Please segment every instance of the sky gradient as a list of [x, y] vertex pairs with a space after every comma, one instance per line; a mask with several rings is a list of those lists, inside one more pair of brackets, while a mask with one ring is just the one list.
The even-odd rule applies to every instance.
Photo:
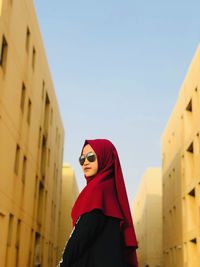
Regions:
[[69, 162], [74, 169], [80, 191], [85, 186], [86, 182], [78, 162], [78, 158], [85, 139], [105, 138], [111, 140], [117, 149], [121, 163], [130, 204], [131, 205], [138, 189], [141, 178], [148, 167], [161, 167], [161, 138], [178, 96], [179, 91], [184, 80], [191, 62], [199, 43], [200, 34], [199, 1], [151, 1], [111, 0], [59, 1], [35, 0], [35, 5], [44, 44], [65, 130], [64, 162]]

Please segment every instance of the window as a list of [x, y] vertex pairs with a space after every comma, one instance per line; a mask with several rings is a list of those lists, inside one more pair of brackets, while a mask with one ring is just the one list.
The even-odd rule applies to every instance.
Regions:
[[191, 99], [188, 104], [186, 108], [186, 110], [192, 112], [192, 99]]
[[196, 136], [196, 148], [195, 146], [196, 150], [196, 154], [200, 154], [200, 140], [199, 131]]
[[199, 92], [197, 86], [194, 91], [193, 98], [193, 110], [196, 112], [198, 112], [199, 108]]
[[30, 39], [30, 31], [28, 27], [27, 26], [26, 37], [26, 51], [28, 52], [29, 51]]
[[37, 223], [40, 224], [41, 227], [43, 216], [42, 216], [43, 214], [43, 205], [44, 191], [44, 187], [42, 183], [40, 181], [39, 190], [39, 196], [38, 200], [37, 215]]
[[28, 107], [27, 120], [28, 124], [30, 124], [31, 110], [31, 103], [30, 98], [28, 102]]
[[21, 101], [20, 106], [23, 113], [24, 110], [25, 96], [25, 88], [26, 90], [24, 83], [22, 84], [21, 95]]
[[197, 239], [195, 238], [193, 239], [192, 239], [189, 241], [195, 244], [197, 243]]
[[35, 246], [34, 253], [33, 257], [36, 259], [38, 259], [38, 262], [39, 264], [35, 266], [42, 266], [41, 263], [42, 263], [41, 260], [42, 260], [41, 257], [42, 259], [41, 242], [41, 238], [39, 233], [37, 231], [35, 234]]
[[40, 126], [39, 128], [39, 132], [38, 139], [38, 149], [40, 147], [41, 133], [42, 130]]
[[185, 164], [184, 168], [185, 172], [184, 179], [185, 185], [183, 186], [186, 186], [191, 180], [192, 179], [194, 178], [195, 163], [194, 152], [194, 144], [195, 143], [191, 142], [186, 151], [185, 158]]
[[2, 41], [1, 51], [0, 62], [0, 66], [5, 70], [7, 55], [8, 45], [4, 35], [3, 34]]
[[197, 220], [196, 205], [195, 192], [195, 188], [194, 188], [189, 192], [188, 193], [187, 197], [186, 195], [187, 200], [186, 205], [187, 203], [187, 231], [191, 231], [195, 228], [197, 224]]
[[190, 266], [194, 266], [197, 265], [195, 266], [199, 265], [197, 264], [199, 261], [198, 248], [197, 243], [197, 239], [198, 238], [194, 237], [189, 241], [191, 242], [188, 242], [188, 257], [190, 265]]
[[193, 153], [194, 149], [193, 151], [193, 141], [189, 146], [187, 150], [188, 152]]
[[188, 194], [191, 196], [195, 197], [195, 188], [193, 188]]
[[19, 145], [17, 145], [16, 150], [15, 161], [14, 170], [16, 174], [18, 174], [19, 162], [19, 157], [20, 149]]
[[19, 248], [20, 236], [21, 221], [20, 218], [19, 220], [18, 218], [17, 225], [16, 239], [16, 248]]
[[47, 92], [46, 94], [45, 106], [44, 117], [44, 128], [45, 136], [48, 132], [49, 123], [50, 109], [50, 102]]
[[35, 185], [34, 196], [36, 199], [37, 193], [37, 188], [38, 180], [38, 176], [36, 174], [35, 181]]
[[16, 242], [15, 246], [16, 250], [15, 257], [16, 257], [15, 264], [16, 267], [19, 267], [19, 253], [20, 239], [20, 235], [21, 221], [22, 220], [18, 219], [17, 224], [16, 238]]
[[34, 71], [35, 66], [35, 62], [36, 52], [35, 47], [33, 47], [32, 56], [32, 67]]
[[47, 151], [46, 140], [46, 139], [44, 135], [42, 137], [42, 142], [41, 157], [41, 162], [40, 169], [43, 180], [45, 178], [46, 168]]
[[26, 172], [27, 159], [25, 155], [23, 161], [22, 174], [22, 181], [24, 184]]
[[8, 230], [7, 245], [10, 246], [11, 246], [12, 233], [13, 229], [13, 222], [14, 216], [11, 214], [10, 213], [9, 220], [9, 226]]
[[45, 82], [43, 80], [42, 87], [42, 101], [44, 98], [44, 94], [45, 86]]

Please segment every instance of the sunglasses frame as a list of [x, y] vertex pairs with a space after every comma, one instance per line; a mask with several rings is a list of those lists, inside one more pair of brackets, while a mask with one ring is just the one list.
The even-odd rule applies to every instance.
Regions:
[[[79, 158], [79, 162], [82, 167], [84, 163], [86, 159], [86, 157], [89, 162], [94, 162], [96, 159], [96, 155], [92, 152], [88, 152], [86, 155], [86, 156], [82, 154]], [[91, 155], [88, 154], [90, 154], [94, 155], [94, 160], [91, 161], [91, 159], [90, 161], [88, 157]], [[81, 163], [81, 157], [84, 156], [84, 160], [82, 165]], [[88, 155], [89, 155], [89, 156], [88, 156]]]

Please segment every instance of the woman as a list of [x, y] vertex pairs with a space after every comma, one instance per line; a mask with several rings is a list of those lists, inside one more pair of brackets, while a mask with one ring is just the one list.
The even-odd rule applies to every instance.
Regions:
[[61, 267], [138, 267], [136, 251], [138, 247], [133, 224], [125, 186], [123, 176], [117, 151], [113, 144], [109, 140], [103, 139], [96, 139], [94, 140], [85, 140], [79, 160], [82, 167], [87, 184], [78, 197], [73, 207], [71, 215], [74, 227], [62, 255], [62, 259], [58, 266]]

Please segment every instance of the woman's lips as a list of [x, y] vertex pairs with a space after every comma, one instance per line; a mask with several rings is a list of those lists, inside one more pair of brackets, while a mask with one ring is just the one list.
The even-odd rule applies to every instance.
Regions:
[[91, 168], [85, 168], [84, 171], [87, 171]]

